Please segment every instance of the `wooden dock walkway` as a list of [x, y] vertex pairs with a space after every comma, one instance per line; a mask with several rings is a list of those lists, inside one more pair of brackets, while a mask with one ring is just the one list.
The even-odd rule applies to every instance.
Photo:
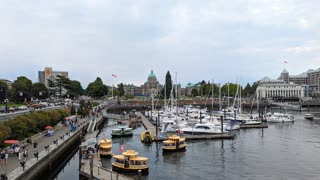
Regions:
[[[160, 138], [156, 137], [156, 127], [143, 115], [139, 112], [137, 112], [138, 116], [141, 116], [141, 120], [143, 124], [146, 129], [152, 132], [155, 137], [155, 139], [159, 139]], [[158, 132], [159, 134], [160, 130], [158, 127]]]
[[268, 125], [264, 123], [262, 124], [251, 124], [253, 125], [247, 124], [242, 124], [240, 125], [240, 129], [244, 129], [257, 128], [268, 128]]
[[[92, 157], [94, 158], [90, 159], [81, 160], [81, 166], [79, 172], [81, 175], [85, 177], [90, 179], [92, 177], [92, 179], [107, 180], [107, 179], [122, 180], [134, 180], [121, 174], [114, 172], [103, 167], [102, 168], [101, 161], [98, 160], [97, 153], [94, 153]], [[90, 163], [92, 163], [92, 176], [91, 175]]]

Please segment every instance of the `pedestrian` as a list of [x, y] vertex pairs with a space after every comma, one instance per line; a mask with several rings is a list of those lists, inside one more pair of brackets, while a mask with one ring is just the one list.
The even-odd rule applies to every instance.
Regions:
[[18, 153], [18, 160], [20, 161], [22, 158], [24, 151], [21, 147]]
[[33, 144], [35, 152], [37, 149], [37, 147], [38, 143], [36, 139]]
[[5, 167], [7, 165], [8, 161], [8, 157], [9, 155], [7, 149], [5, 152]]
[[19, 152], [20, 148], [18, 145], [16, 146], [15, 147], [14, 151], [17, 157], [18, 157]]
[[4, 151], [1, 151], [0, 156], [0, 167], [4, 166], [5, 160], [5, 155]]
[[23, 152], [23, 157], [25, 162], [27, 158], [27, 153], [25, 149]]

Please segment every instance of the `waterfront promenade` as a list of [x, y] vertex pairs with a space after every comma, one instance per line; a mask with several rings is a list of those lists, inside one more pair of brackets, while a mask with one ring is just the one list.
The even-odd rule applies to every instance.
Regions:
[[[63, 126], [60, 128], [55, 128], [54, 133], [54, 135], [49, 137], [44, 135], [35, 135], [36, 139], [35, 139], [38, 143], [37, 147], [36, 149], [39, 154], [38, 157], [39, 160], [44, 157], [52, 150], [58, 147], [58, 145], [67, 140], [73, 133], [73, 132], [70, 133], [71, 129], [70, 125], [68, 126]], [[9, 155], [8, 162], [6, 166], [0, 168], [0, 173], [2, 174], [6, 173], [9, 179], [14, 179], [20, 176], [23, 172], [23, 171], [22, 167], [20, 163], [25, 159], [23, 158], [19, 161], [17, 156], [13, 154]], [[36, 164], [37, 160], [34, 155], [35, 151], [33, 144], [29, 144], [28, 147], [28, 156], [26, 160], [25, 166], [25, 170], [26, 170]], [[90, 119], [94, 118], [92, 117], [86, 117], [81, 119], [79, 117], [77, 124], [77, 129], [78, 129], [88, 123]], [[49, 144], [49, 147], [47, 151], [44, 146], [48, 146]], [[52, 142], [55, 141], [58, 140], [57, 145]], [[23, 145], [22, 142], [21, 145]], [[60, 138], [63, 137], [62, 139]]]

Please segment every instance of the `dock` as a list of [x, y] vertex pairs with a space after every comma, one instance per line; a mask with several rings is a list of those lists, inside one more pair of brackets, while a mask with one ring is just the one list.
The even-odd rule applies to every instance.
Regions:
[[268, 128], [268, 125], [263, 123], [261, 124], [240, 124], [240, 129], [244, 129], [257, 128]]
[[[89, 179], [95, 179], [104, 180], [108, 179], [121, 180], [133, 180], [133, 179], [107, 169], [107, 168], [102, 167], [100, 159], [99, 161], [96, 153], [92, 156], [93, 157], [92, 159], [84, 160], [81, 161], [81, 166], [79, 171], [80, 175], [81, 175]], [[91, 162], [92, 170], [91, 172], [90, 164]], [[92, 171], [92, 175], [91, 173]]]

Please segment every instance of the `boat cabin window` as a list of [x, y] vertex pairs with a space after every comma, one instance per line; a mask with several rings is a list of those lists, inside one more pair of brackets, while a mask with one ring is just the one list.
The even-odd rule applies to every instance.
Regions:
[[124, 161], [119, 159], [115, 159], [115, 162], [120, 164], [124, 164]]

